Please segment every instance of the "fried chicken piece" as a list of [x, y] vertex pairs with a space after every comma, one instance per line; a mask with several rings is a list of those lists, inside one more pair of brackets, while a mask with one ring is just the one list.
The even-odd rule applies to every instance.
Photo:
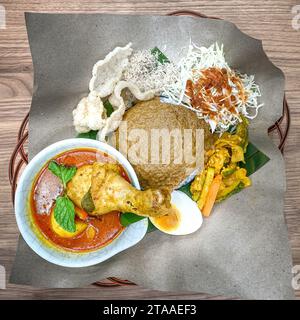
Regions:
[[121, 169], [119, 165], [115, 164], [110, 164], [94, 163], [93, 167], [91, 187], [90, 191], [95, 207], [93, 214], [100, 215], [115, 210], [123, 212], [131, 212], [141, 216], [160, 216], [170, 213], [172, 209], [170, 201], [171, 197], [169, 190], [165, 189], [148, 189], [144, 191], [140, 191], [135, 188], [121, 176]]
[[170, 201], [171, 199], [170, 191], [167, 189], [149, 189], [142, 191], [136, 189], [127, 181], [121, 175], [122, 171], [121, 166], [117, 164], [96, 162], [92, 165], [86, 165], [79, 168], [74, 176], [67, 186], [67, 195], [78, 207], [82, 208], [84, 198], [88, 193], [93, 204], [93, 210], [88, 212], [92, 215], [101, 215], [112, 211], [131, 212], [141, 216], [159, 216], [169, 214], [172, 209]]
[[82, 166], [78, 168], [75, 175], [67, 185], [67, 194], [68, 196], [73, 202], [77, 207], [81, 207], [81, 203], [82, 199], [86, 194], [89, 190], [91, 186], [91, 180], [93, 168], [92, 165], [87, 164]]

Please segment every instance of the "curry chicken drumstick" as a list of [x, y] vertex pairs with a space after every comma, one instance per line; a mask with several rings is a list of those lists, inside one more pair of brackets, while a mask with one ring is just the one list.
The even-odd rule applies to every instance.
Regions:
[[135, 188], [121, 175], [121, 168], [118, 164], [108, 163], [101, 163], [97, 162], [91, 165], [86, 165], [79, 168], [73, 178], [68, 184], [67, 189], [67, 193], [70, 199], [79, 207], [83, 208], [92, 215], [101, 215], [112, 211], [131, 212], [141, 216], [150, 217], [160, 216], [172, 213], [172, 207], [170, 202], [171, 196], [168, 189], [149, 189], [142, 191]]

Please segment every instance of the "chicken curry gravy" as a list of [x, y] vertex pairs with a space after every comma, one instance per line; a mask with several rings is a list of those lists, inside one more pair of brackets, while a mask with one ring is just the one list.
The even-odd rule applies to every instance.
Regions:
[[[111, 212], [98, 216], [90, 216], [82, 209], [75, 206], [75, 213], [76, 233], [70, 233], [60, 228], [54, 218], [53, 209], [55, 203], [55, 199], [63, 193], [63, 187], [61, 181], [48, 168], [47, 164], [40, 172], [35, 181], [32, 189], [30, 203], [33, 220], [36, 225], [45, 238], [58, 247], [68, 250], [78, 252], [94, 250], [107, 244], [119, 235], [124, 228], [120, 222], [120, 212], [116, 211]], [[108, 155], [92, 149], [75, 149], [63, 153], [54, 158], [57, 163], [67, 166], [75, 166], [77, 169], [84, 165], [91, 164], [98, 162], [109, 163], [115, 161]], [[130, 180], [122, 167], [122, 177], [128, 181]]]

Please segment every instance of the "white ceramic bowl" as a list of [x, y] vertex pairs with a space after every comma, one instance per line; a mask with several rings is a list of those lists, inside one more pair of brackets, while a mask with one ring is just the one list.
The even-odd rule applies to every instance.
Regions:
[[126, 158], [118, 151], [109, 145], [95, 140], [76, 138], [59, 141], [47, 147], [37, 154], [28, 164], [19, 180], [15, 197], [15, 211], [17, 223], [20, 231], [24, 239], [27, 243], [36, 253], [49, 262], [62, 266], [71, 267], [83, 267], [97, 264], [134, 245], [140, 241], [147, 232], [148, 220], [144, 219], [130, 225], [124, 229], [116, 239], [104, 247], [91, 252], [75, 253], [58, 248], [52, 245], [47, 245], [47, 241], [41, 234], [37, 234], [38, 229], [33, 226], [30, 212], [29, 199], [33, 183], [36, 176], [42, 168], [49, 160], [57, 155], [66, 151], [78, 148], [93, 148], [106, 153], [119, 162], [123, 167], [127, 173], [133, 185], [140, 190], [138, 179], [132, 167]]

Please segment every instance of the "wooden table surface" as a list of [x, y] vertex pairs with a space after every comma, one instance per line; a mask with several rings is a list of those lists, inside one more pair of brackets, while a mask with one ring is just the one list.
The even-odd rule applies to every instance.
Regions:
[[[30, 108], [33, 82], [33, 70], [30, 52], [28, 44], [24, 18], [24, 11], [38, 12], [69, 12], [77, 13], [81, 12], [118, 13], [162, 14], [181, 9], [196, 10], [210, 16], [216, 16], [233, 22], [244, 32], [258, 39], [262, 39], [265, 51], [274, 64], [283, 70], [286, 76], [286, 95], [291, 110], [292, 122], [290, 133], [285, 150], [287, 181], [287, 190], [285, 198], [285, 215], [288, 227], [294, 265], [300, 265], [300, 195], [299, 191], [300, 171], [300, 147], [299, 142], [300, 132], [300, 31], [292, 28], [292, 7], [300, 2], [296, 0], [262, 0], [194, 1], [127, 1], [123, 0], [107, 1], [96, 0], [88, 1], [74, 1], [42, 0], [38, 1], [28, 0], [6, 0], [0, 2], [6, 11], [6, 29], [0, 29], [0, 191], [0, 264], [5, 266], [8, 278], [16, 250], [18, 233], [11, 201], [7, 170], [9, 157], [16, 143], [17, 131], [22, 120]], [[0, 298], [34, 299], [59, 298], [129, 299], [139, 298], [146, 299], [175, 298], [190, 299], [211, 298], [204, 294], [181, 292], [163, 292], [148, 290], [137, 286], [114, 288], [101, 288], [90, 285], [84, 288], [74, 289], [43, 289], [7, 284], [7, 290], [0, 290]], [[300, 289], [295, 295], [300, 298]]]

